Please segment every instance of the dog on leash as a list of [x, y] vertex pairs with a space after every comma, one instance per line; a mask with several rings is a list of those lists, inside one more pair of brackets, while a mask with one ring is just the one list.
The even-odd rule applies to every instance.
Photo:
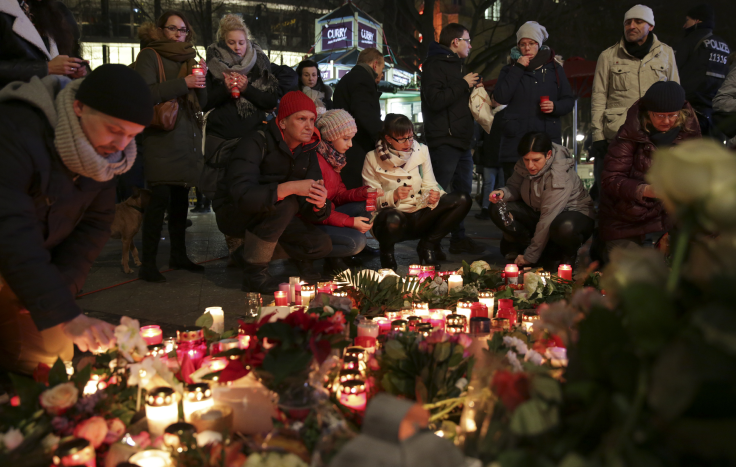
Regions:
[[129, 255], [132, 249], [132, 255], [136, 266], [140, 266], [141, 262], [139, 258], [138, 251], [133, 241], [134, 237], [140, 229], [143, 218], [143, 212], [150, 202], [151, 196], [150, 190], [133, 187], [133, 195], [123, 202], [116, 204], [115, 209], [115, 216], [111, 228], [111, 239], [122, 239], [122, 266], [125, 273], [131, 273], [133, 272], [129, 266]]

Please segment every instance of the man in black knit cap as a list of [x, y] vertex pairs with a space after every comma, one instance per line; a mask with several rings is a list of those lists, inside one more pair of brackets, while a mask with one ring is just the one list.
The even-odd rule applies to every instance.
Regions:
[[68, 77], [52, 75], [40, 79], [34, 76], [28, 83], [12, 82], [0, 91], [0, 146], [4, 150], [0, 162], [0, 366], [8, 370], [31, 373], [39, 363], [52, 364], [59, 357], [66, 361], [72, 360], [74, 343], [83, 351], [104, 349], [114, 343], [114, 326], [84, 315], [75, 300], [94, 261], [109, 237], [115, 210], [115, 176], [126, 172], [133, 165], [136, 155], [135, 137], [151, 122], [153, 115], [152, 98], [148, 87], [138, 73], [124, 65], [102, 65], [82, 80], [71, 81]]
[[703, 136], [710, 135], [712, 108], [712, 101], [721, 86], [724, 82], [728, 71], [727, 61], [730, 51], [728, 44], [721, 38], [714, 35], [715, 21], [715, 12], [712, 6], [705, 4], [701, 4], [688, 11], [683, 29], [686, 31], [683, 40], [674, 48], [678, 68], [680, 72], [681, 84], [686, 93], [686, 99], [693, 107], [697, 114]]

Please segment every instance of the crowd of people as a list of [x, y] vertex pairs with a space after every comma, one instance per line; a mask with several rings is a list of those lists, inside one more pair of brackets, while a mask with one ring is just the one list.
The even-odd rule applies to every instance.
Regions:
[[[78, 29], [71, 14], [58, 1], [1, 0], [0, 5], [0, 140], [5, 152], [0, 162], [0, 353], [4, 367], [25, 372], [73, 351], [105, 347], [114, 338], [111, 325], [84, 315], [74, 300], [109, 235], [116, 202], [116, 178], [140, 168], [152, 197], [143, 214], [141, 280], [165, 282], [156, 262], [163, 223], [167, 223], [171, 245], [169, 267], [197, 272], [205, 269], [188, 258], [185, 241], [190, 187], [198, 187], [199, 210], [213, 208], [218, 226], [227, 239], [232, 262], [244, 270], [243, 291], [272, 293], [281, 281], [269, 274], [269, 264], [282, 250], [295, 264], [306, 281], [347, 268], [347, 259], [360, 254], [379, 255], [382, 267], [396, 269], [395, 244], [417, 239], [418, 262], [438, 267], [448, 258], [439, 242], [450, 234], [450, 254], [479, 255], [486, 249], [466, 235], [463, 223], [472, 205], [474, 118], [467, 101], [475, 88], [484, 86], [480, 76], [463, 68], [472, 48], [468, 29], [455, 22], [444, 27], [424, 60], [421, 87], [424, 142], [419, 141], [413, 121], [401, 114], [381, 115], [379, 84], [385, 67], [384, 55], [373, 47], [361, 51], [355, 67], [332, 88], [323, 83], [318, 64], [306, 59], [295, 69], [271, 64], [239, 15], [225, 15], [204, 59], [196, 56], [194, 31], [184, 13], [172, 10], [140, 29], [141, 51], [132, 66], [106, 64], [92, 71], [80, 55]], [[625, 13], [622, 38], [599, 56], [593, 85], [592, 126], [598, 178], [592, 198], [577, 175], [575, 157], [562, 143], [562, 117], [571, 112], [575, 97], [544, 26], [532, 21], [522, 25], [493, 92], [494, 122], [476, 150], [484, 180], [481, 219], [491, 219], [502, 231], [501, 253], [512, 263], [555, 269], [560, 263], [575, 264], [579, 248], [593, 235], [602, 261], [612, 248], [644, 243], [650, 237], [668, 232], [673, 225], [645, 178], [656, 150], [702, 136], [735, 137], [736, 71], [727, 69], [728, 45], [714, 34], [715, 13], [705, 4], [688, 11], [684, 42], [674, 49], [656, 39], [654, 12], [641, 4]], [[376, 252], [365, 244], [369, 230], [380, 246]], [[325, 259], [323, 274], [313, 267], [317, 259]]]

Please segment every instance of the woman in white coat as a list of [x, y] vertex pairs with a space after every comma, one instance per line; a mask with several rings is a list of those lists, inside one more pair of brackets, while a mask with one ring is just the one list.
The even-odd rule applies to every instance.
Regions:
[[365, 185], [382, 190], [384, 194], [377, 198], [377, 211], [372, 231], [380, 246], [381, 267], [395, 269], [397, 265], [394, 255], [394, 244], [406, 240], [421, 239], [417, 247], [420, 263], [438, 266], [437, 252], [440, 241], [467, 216], [473, 201], [468, 193], [445, 193], [435, 179], [427, 147], [415, 141], [413, 124], [405, 115], [390, 114], [385, 118], [382, 136], [376, 144], [376, 149], [367, 154], [362, 173]]

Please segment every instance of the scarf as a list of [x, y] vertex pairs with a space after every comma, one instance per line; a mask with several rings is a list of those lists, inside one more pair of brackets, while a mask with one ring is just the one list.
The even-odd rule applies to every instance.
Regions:
[[[264, 92], [273, 93], [278, 86], [277, 82], [270, 72], [270, 62], [258, 44], [249, 40], [246, 54], [242, 57], [236, 54], [222, 41], [212, 44], [207, 48], [208, 68], [215, 80], [224, 81], [223, 73], [238, 73], [244, 76], [250, 75], [248, 85]], [[247, 118], [259, 111], [242, 93], [236, 101], [238, 115], [243, 119]]]
[[412, 148], [407, 151], [398, 151], [390, 147], [385, 145], [383, 139], [379, 139], [376, 144], [376, 154], [384, 166], [387, 162], [391, 166], [400, 168], [405, 165], [413, 154], [415, 152], [419, 150], [418, 142], [414, 141]]
[[653, 44], [654, 35], [651, 33], [649, 33], [644, 43], [640, 45], [636, 42], [628, 42], [624, 37], [624, 42], [625, 48], [629, 54], [641, 60], [648, 54]]
[[[182, 64], [177, 78], [183, 78], [191, 74], [193, 65], [197, 63], [195, 59], [196, 53], [194, 46], [191, 42], [177, 42], [166, 39], [156, 39], [148, 43], [145, 47], [153, 49], [162, 57]], [[192, 111], [194, 116], [198, 115], [201, 110], [197, 96], [194, 89], [189, 89], [186, 100], [187, 107]]]
[[326, 108], [323, 99], [325, 97], [325, 93], [320, 91], [317, 89], [307, 86], [303, 86], [301, 89], [303, 93], [309, 97], [310, 99], [314, 101], [316, 107], [321, 108]]
[[[548, 62], [553, 55], [552, 49], [547, 46], [542, 46], [538, 52], [535, 57], [533, 57], [529, 64], [525, 69], [527, 71], [533, 71], [539, 68]], [[512, 59], [516, 62], [522, 55], [519, 49], [515, 45], [511, 50], [510, 54]]]
[[679, 134], [681, 129], [679, 126], [674, 127], [666, 132], [662, 132], [655, 129], [653, 126], [647, 125], [647, 128], [650, 134], [649, 138], [655, 146], [659, 149], [667, 148], [672, 146], [675, 140]]
[[73, 103], [78, 89], [83, 80], [74, 80], [58, 93], [55, 103], [57, 118], [55, 129], [55, 146], [65, 166], [74, 173], [87, 177], [99, 182], [105, 182], [111, 180], [114, 176], [127, 172], [132, 166], [135, 161], [137, 153], [135, 139], [131, 140], [127, 147], [121, 152], [117, 152], [105, 157], [98, 154], [87, 138], [82, 129], [78, 118], [74, 112]]
[[321, 140], [317, 148], [317, 152], [329, 163], [338, 174], [340, 173], [342, 169], [346, 164], [346, 158], [345, 154], [338, 153], [331, 143], [324, 140]]

